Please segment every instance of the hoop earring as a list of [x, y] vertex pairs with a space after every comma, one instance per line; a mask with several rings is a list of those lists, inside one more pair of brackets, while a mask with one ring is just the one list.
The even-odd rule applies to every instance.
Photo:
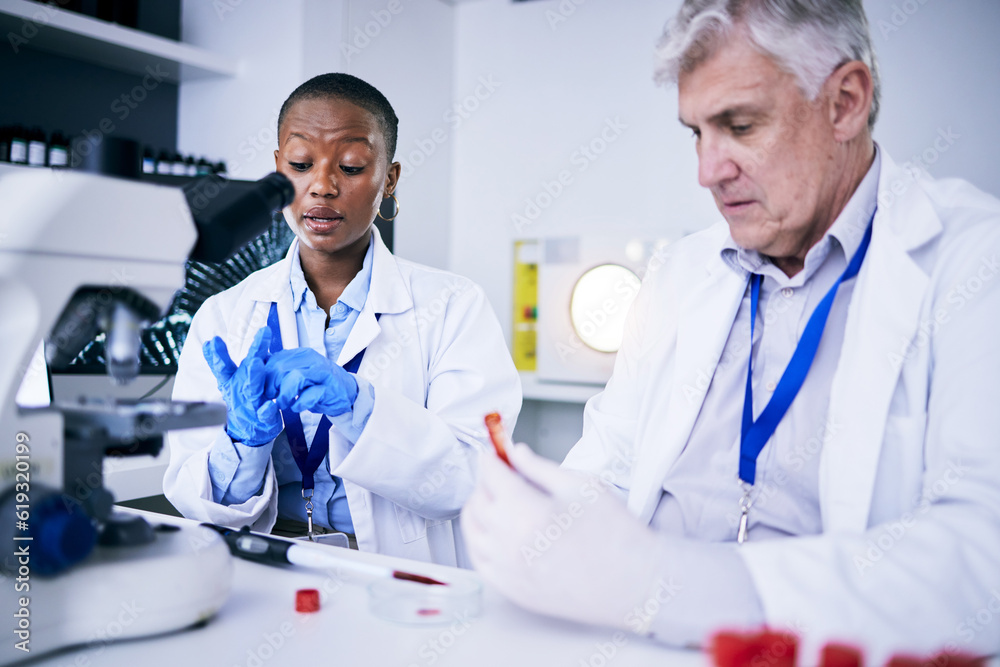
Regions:
[[394, 194], [390, 193], [389, 192], [388, 197], [392, 199], [394, 203], [394, 213], [392, 217], [386, 218], [381, 214], [381, 205], [378, 211], [377, 216], [381, 218], [386, 221], [391, 221], [395, 219], [398, 215], [400, 209], [398, 200]]

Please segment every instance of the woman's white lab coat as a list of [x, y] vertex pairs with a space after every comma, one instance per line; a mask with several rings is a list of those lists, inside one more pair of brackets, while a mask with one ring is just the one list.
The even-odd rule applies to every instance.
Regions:
[[[339, 357], [341, 366], [367, 347], [358, 374], [374, 385], [375, 407], [360, 438], [353, 447], [332, 427], [329, 459], [333, 474], [342, 478], [360, 549], [424, 561], [467, 567], [458, 516], [474, 485], [478, 453], [488, 442], [483, 416], [497, 410], [512, 429], [521, 404], [520, 382], [497, 320], [481, 288], [465, 278], [393, 257], [376, 231], [369, 295]], [[222, 402], [217, 382], [202, 355], [203, 342], [218, 334], [224, 339], [235, 363], [243, 359], [256, 332], [266, 324], [270, 304], [276, 301], [284, 349], [299, 347], [289, 279], [292, 250], [284, 259], [253, 274], [234, 287], [208, 299], [195, 315], [180, 358], [173, 393], [174, 400]], [[276, 521], [278, 497], [273, 462], [269, 460], [260, 494], [241, 504], [226, 506], [213, 501], [207, 458], [217, 439], [228, 439], [223, 426], [169, 432], [170, 463], [164, 479], [164, 494], [188, 518], [268, 532]], [[272, 458], [289, 449], [284, 433], [274, 441]]]

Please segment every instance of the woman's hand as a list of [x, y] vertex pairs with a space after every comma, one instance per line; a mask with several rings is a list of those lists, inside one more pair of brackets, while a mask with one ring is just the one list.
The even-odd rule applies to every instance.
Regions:
[[305, 411], [332, 416], [340, 415], [351, 410], [358, 394], [358, 385], [354, 376], [311, 348], [296, 348], [277, 352], [266, 362], [267, 394], [276, 399], [278, 407], [296, 412]]
[[238, 367], [233, 362], [224, 341], [218, 335], [203, 345], [203, 354], [217, 381], [228, 409], [226, 431], [232, 439], [249, 446], [261, 446], [273, 440], [283, 429], [283, 423], [276, 404], [266, 395], [266, 380], [265, 363], [268, 359], [271, 331], [264, 326], [257, 332], [246, 356]]

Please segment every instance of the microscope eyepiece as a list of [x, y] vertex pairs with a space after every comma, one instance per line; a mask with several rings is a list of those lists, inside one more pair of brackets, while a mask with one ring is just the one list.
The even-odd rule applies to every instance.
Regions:
[[249, 189], [243, 189], [237, 193], [234, 188], [228, 187], [229, 181], [217, 175], [203, 178], [184, 189], [187, 201], [198, 230], [198, 239], [189, 259], [203, 262], [221, 262], [245, 244], [266, 230], [271, 223], [273, 212], [286, 206], [295, 198], [294, 185], [281, 173], [273, 173], [255, 182]]

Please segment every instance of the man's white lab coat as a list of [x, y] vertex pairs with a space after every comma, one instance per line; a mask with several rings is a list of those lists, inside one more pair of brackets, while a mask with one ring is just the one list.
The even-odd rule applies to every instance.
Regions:
[[[916, 179], [883, 154], [872, 240], [850, 303], [843, 347], [831, 390], [827, 435], [819, 453], [822, 535], [745, 543], [737, 549], [750, 571], [769, 626], [793, 628], [807, 637], [806, 656], [825, 640], [864, 641], [870, 657], [889, 650], [933, 651], [950, 644], [956, 650], [991, 653], [1000, 648], [1000, 270], [1000, 202], [961, 181]], [[624, 342], [607, 389], [588, 403], [583, 437], [567, 458], [565, 466], [613, 476], [628, 490], [628, 506], [644, 522], [650, 521], [662, 492], [663, 480], [687, 442], [705, 396], [704, 379], [714, 372], [748, 284], [719, 257], [729, 229], [722, 223], [673, 245], [667, 257], [654, 261], [630, 315]]]
[[[395, 258], [375, 231], [370, 293], [337, 361], [341, 366], [367, 347], [358, 374], [374, 385], [375, 406], [363, 433], [353, 447], [332, 427], [330, 434], [330, 472], [342, 478], [360, 549], [413, 559], [467, 567], [457, 516], [474, 485], [478, 453], [489, 443], [482, 418], [497, 410], [512, 429], [521, 405], [520, 382], [495, 316], [481, 288], [463, 277]], [[284, 350], [299, 347], [289, 279], [291, 250], [284, 260], [255, 273], [236, 286], [208, 299], [196, 314], [182, 352], [173, 392], [174, 400], [222, 402], [216, 380], [202, 355], [203, 341], [221, 335], [237, 365], [244, 358], [256, 332], [266, 324], [270, 304], [276, 301]], [[164, 481], [164, 494], [185, 516], [214, 523], [269, 532], [277, 517], [277, 492], [273, 461], [269, 461], [260, 494], [241, 504], [227, 506], [213, 502], [207, 458], [216, 439], [228, 439], [223, 426], [169, 432], [170, 462]], [[289, 452], [284, 433], [274, 441], [272, 457]]]

